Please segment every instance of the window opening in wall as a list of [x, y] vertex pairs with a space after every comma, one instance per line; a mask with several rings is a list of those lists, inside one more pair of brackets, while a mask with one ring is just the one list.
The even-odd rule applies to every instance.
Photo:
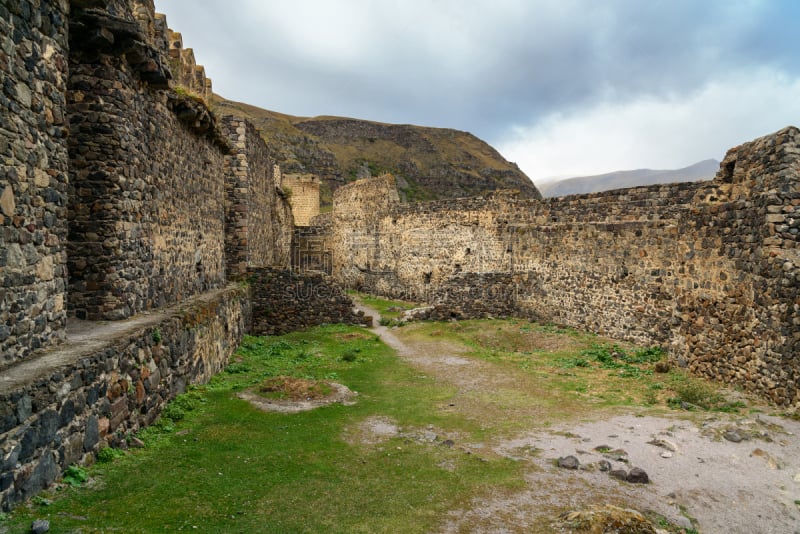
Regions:
[[724, 166], [724, 171], [721, 177], [720, 181], [723, 183], [733, 183], [733, 178], [736, 162], [735, 160], [728, 163]]
[[428, 272], [423, 274], [424, 283], [426, 284], [430, 284], [431, 282], [432, 272]]

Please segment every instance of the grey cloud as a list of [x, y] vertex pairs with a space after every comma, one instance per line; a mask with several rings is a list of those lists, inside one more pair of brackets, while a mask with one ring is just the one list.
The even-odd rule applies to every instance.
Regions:
[[[369, 47], [360, 54], [360, 63], [309, 61], [286, 37], [290, 28], [286, 21], [270, 18], [276, 2], [250, 3], [250, 11], [228, 8], [229, 3], [163, 0], [156, 7], [167, 12], [169, 24], [184, 33], [186, 44], [195, 48], [201, 61], [204, 55], [214, 58], [215, 65], [205, 65], [217, 88], [226, 97], [285, 112], [304, 115], [335, 114], [393, 122], [404, 122], [465, 129], [490, 140], [500, 137], [514, 124], [531, 124], [555, 111], [570, 112], [605, 101], [624, 101], [652, 95], [690, 95], [721, 74], [768, 64], [795, 74], [799, 65], [795, 42], [800, 18], [800, 4], [793, 2], [680, 1], [648, 2], [630, 0], [545, 3], [521, 2], [452, 3], [419, 1], [390, 4], [340, 2], [342, 20], [330, 20], [328, 24], [346, 27], [349, 6], [366, 6], [371, 18], [362, 29]], [[305, 45], [325, 48], [331, 45], [310, 34], [299, 37]], [[398, 5], [414, 10], [400, 21]], [[296, 1], [297, 17], [304, 17], [304, 2]], [[455, 37], [464, 42], [463, 50], [449, 46]]]

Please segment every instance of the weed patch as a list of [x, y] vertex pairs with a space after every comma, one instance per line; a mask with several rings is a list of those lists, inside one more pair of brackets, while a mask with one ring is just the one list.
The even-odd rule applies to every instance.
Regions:
[[89, 476], [85, 468], [75, 465], [70, 465], [65, 471], [63, 478], [64, 483], [74, 487], [82, 485], [88, 480]]

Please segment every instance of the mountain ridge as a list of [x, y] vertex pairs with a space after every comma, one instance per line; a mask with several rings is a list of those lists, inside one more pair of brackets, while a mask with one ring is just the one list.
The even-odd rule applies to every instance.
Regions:
[[664, 183], [696, 181], [713, 178], [718, 170], [720, 162], [714, 159], [706, 159], [683, 168], [661, 170], [649, 169], [622, 170], [602, 174], [570, 178], [542, 184], [537, 186], [544, 197], [555, 197], [576, 194], [584, 194], [623, 188]]
[[388, 172], [396, 176], [400, 197], [408, 202], [473, 196], [499, 189], [517, 189], [524, 197], [541, 198], [541, 194], [531, 180], [513, 163], [509, 162], [494, 148], [471, 133], [452, 129], [388, 123], [333, 116], [301, 117], [263, 109], [249, 104], [231, 101], [214, 94], [211, 107], [215, 112], [247, 118], [259, 129], [274, 158], [285, 173], [310, 173], [321, 177], [321, 202], [323, 207], [330, 205], [332, 194], [335, 189], [351, 181]]

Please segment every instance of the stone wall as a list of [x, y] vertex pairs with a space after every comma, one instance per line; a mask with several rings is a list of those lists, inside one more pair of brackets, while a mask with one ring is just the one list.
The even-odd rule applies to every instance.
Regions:
[[228, 277], [243, 276], [249, 267], [273, 266], [289, 268], [293, 225], [291, 208], [286, 200], [276, 189], [273, 174], [273, 165], [266, 145], [253, 125], [246, 121], [235, 117], [224, 117], [222, 121], [223, 129], [232, 147], [231, 154], [225, 157], [226, 189], [225, 201], [226, 209], [226, 236], [225, 251]]
[[247, 267], [269, 265], [289, 266], [293, 223], [288, 201], [276, 190], [267, 148], [251, 125], [232, 119], [222, 128], [205, 103], [211, 83], [148, 0], [17, 2], [0, 0], [0, 297], [0, 506], [6, 510], [52, 483], [69, 464], [90, 461], [100, 446], [125, 446], [124, 436], [152, 422], [166, 402], [190, 383], [206, 381], [223, 366], [250, 324], [250, 308], [245, 289], [226, 286], [226, 267], [241, 275]]
[[313, 218], [308, 226], [295, 227], [292, 243], [292, 268], [297, 271], [320, 271], [330, 275], [332, 272], [330, 239], [332, 223], [331, 213], [326, 213]]
[[164, 52], [156, 48], [130, 12], [122, 10], [116, 14], [72, 7], [70, 30], [70, 74], [67, 96], [70, 129], [69, 243], [70, 311], [82, 319], [120, 319], [221, 286], [224, 282], [224, 154], [226, 146], [207, 107], [198, 99], [166, 90], [170, 76]]
[[282, 187], [288, 196], [291, 206], [296, 226], [309, 226], [311, 223], [311, 219], [320, 214], [320, 182], [319, 178], [313, 175], [293, 174], [284, 174], [282, 177]]
[[248, 278], [251, 285], [252, 315], [252, 335], [279, 335], [317, 325], [338, 323], [355, 324], [364, 324], [368, 322], [363, 313], [354, 311], [354, 304], [339, 285], [323, 273], [316, 272], [298, 273], [281, 269], [266, 268], [250, 270]]
[[67, 134], [64, 100], [67, 81], [67, 41], [69, 4], [63, 1], [33, 2], [0, 1], [0, 141], [0, 291], [0, 365], [27, 357], [34, 350], [51, 346], [63, 340], [66, 317], [66, 244], [67, 234], [66, 213], [68, 173]]
[[[331, 241], [333, 276], [343, 285], [385, 295], [424, 301], [453, 309], [455, 316], [503, 315], [512, 307], [517, 315], [561, 323], [644, 344], [663, 344], [675, 360], [698, 374], [737, 384], [780, 404], [800, 404], [800, 302], [797, 279], [800, 254], [796, 236], [800, 230], [800, 130], [791, 127], [730, 150], [713, 182], [660, 185], [538, 201], [501, 193], [485, 197], [409, 205], [399, 205], [391, 178], [355, 182], [335, 192]], [[498, 297], [498, 280], [513, 286]]]
[[232, 287], [198, 297], [183, 305], [144, 317], [116, 323], [113, 332], [99, 330], [90, 325], [86, 332], [78, 331], [71, 335], [72, 339], [47, 355], [44, 361], [25, 363], [13, 376], [4, 374], [0, 384], [0, 506], [6, 511], [49, 485], [70, 465], [90, 461], [101, 447], [126, 445], [126, 436], [154, 421], [164, 405], [191, 384], [205, 382], [225, 365], [246, 330], [249, 319], [249, 304], [245, 288]]
[[165, 21], [159, 25], [159, 30], [166, 33], [169, 50], [169, 64], [171, 72], [178, 87], [185, 91], [202, 99], [206, 102], [210, 102], [213, 95], [212, 82], [206, 75], [204, 67], [196, 64], [195, 57], [192, 48], [184, 48], [182, 36], [179, 32], [174, 32], [166, 27], [165, 18], [161, 15], [156, 15], [158, 21]]

